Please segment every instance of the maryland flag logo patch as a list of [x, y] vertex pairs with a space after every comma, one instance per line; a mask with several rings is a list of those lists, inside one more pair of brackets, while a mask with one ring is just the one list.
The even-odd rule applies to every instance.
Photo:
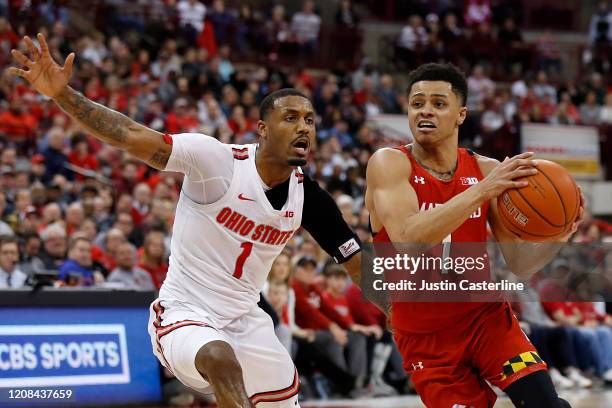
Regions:
[[511, 375], [516, 373], [523, 369], [528, 367], [539, 363], [543, 363], [543, 361], [537, 353], [533, 351], [528, 351], [510, 359], [503, 364], [503, 372], [502, 376], [501, 381], [503, 381]]

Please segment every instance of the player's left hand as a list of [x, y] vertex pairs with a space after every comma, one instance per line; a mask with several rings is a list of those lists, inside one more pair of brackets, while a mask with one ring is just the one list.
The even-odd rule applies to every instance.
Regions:
[[575, 220], [567, 234], [563, 236], [560, 240], [562, 242], [568, 242], [573, 234], [576, 232], [580, 224], [584, 221], [585, 215], [586, 201], [584, 195], [580, 186], [577, 186], [579, 192], [580, 198], [580, 206], [578, 210], [577, 216]]

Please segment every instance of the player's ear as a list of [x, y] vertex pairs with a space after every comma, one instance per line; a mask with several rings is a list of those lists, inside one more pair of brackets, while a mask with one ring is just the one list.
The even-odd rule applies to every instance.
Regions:
[[457, 123], [458, 126], [462, 125], [466, 118], [467, 114], [467, 107], [464, 106], [460, 108], [458, 116]]
[[264, 121], [262, 120], [258, 120], [257, 125], [257, 132], [260, 138], [265, 139], [267, 138], [267, 127]]

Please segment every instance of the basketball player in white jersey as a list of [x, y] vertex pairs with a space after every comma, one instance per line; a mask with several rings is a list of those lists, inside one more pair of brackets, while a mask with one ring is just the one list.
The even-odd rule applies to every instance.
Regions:
[[214, 391], [220, 407], [297, 407], [298, 375], [290, 357], [275, 335], [271, 319], [257, 305], [259, 294], [274, 259], [297, 230], [303, 226], [337, 262], [345, 262], [351, 276], [358, 282], [361, 256], [358, 237], [348, 228], [332, 198], [301, 171], [315, 137], [315, 115], [311, 102], [297, 90], [287, 89], [270, 94], [262, 101], [258, 126], [260, 145], [225, 145], [210, 137], [200, 134], [166, 135], [143, 126], [123, 115], [91, 101], [68, 86], [75, 54], [71, 53], [61, 68], [51, 58], [44, 36], [38, 33], [40, 52], [29, 37], [24, 38], [30, 53], [30, 59], [15, 49], [12, 56], [27, 69], [10, 68], [9, 72], [26, 79], [37, 91], [51, 98], [67, 113], [100, 140], [126, 151], [157, 169], [182, 172], [185, 176], [174, 223], [169, 271], [158, 298], [152, 305], [149, 327], [154, 352], [164, 366], [186, 385], [202, 393]]

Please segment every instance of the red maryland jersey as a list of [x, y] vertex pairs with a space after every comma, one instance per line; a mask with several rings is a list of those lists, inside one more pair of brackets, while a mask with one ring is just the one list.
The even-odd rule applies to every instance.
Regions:
[[[452, 179], [448, 181], [443, 181], [436, 178], [416, 162], [407, 146], [397, 148], [405, 153], [410, 161], [412, 169], [409, 182], [416, 192], [420, 211], [425, 211], [443, 204], [480, 181], [483, 177], [476, 158], [473, 152], [462, 148], [458, 148], [458, 161], [456, 170]], [[487, 309], [486, 304], [481, 302], [423, 302], [398, 301], [392, 303], [392, 321], [394, 328], [409, 332], [431, 332], [453, 324], [460, 323], [463, 318], [468, 322], [478, 315], [475, 310], [481, 308]], [[486, 201], [457, 229], [443, 241], [452, 245], [456, 243], [482, 243], [482, 250], [486, 252], [488, 203]], [[374, 237], [374, 242], [392, 242], [383, 227]], [[487, 261], [486, 270], [487, 277], [489, 269]]]

